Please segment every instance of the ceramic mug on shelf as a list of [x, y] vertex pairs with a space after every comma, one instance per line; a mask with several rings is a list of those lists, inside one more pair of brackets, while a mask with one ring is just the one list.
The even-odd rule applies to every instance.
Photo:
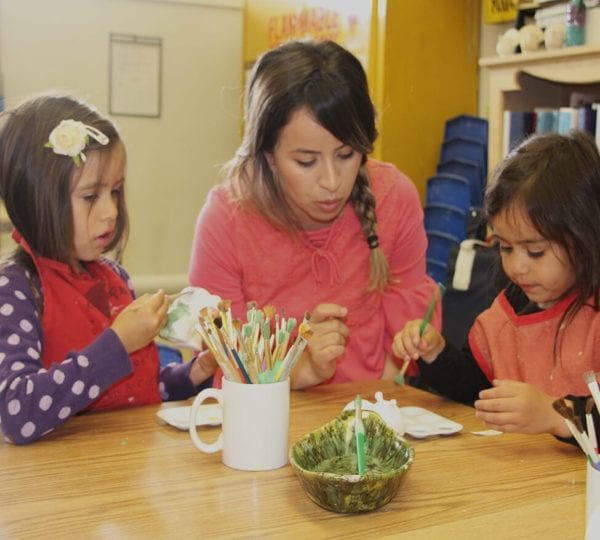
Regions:
[[[289, 379], [271, 384], [247, 384], [235, 382], [222, 378], [222, 389], [210, 388], [201, 391], [196, 397], [191, 408], [189, 430], [194, 445], [202, 452], [211, 453], [222, 451], [222, 460], [225, 465], [234, 469], [254, 471], [276, 469], [287, 464], [288, 456], [289, 396], [290, 392]], [[209, 398], [214, 398], [219, 402], [223, 410], [222, 419], [222, 430], [215, 442], [207, 443], [200, 438], [195, 421], [200, 405]]]

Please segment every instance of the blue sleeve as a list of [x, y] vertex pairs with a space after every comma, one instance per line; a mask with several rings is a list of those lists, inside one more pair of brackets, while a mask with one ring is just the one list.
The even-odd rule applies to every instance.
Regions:
[[198, 386], [194, 386], [190, 379], [190, 374], [192, 363], [197, 360], [194, 359], [184, 363], [172, 363], [162, 368], [160, 372], [160, 391], [163, 401], [171, 401], [184, 400], [194, 396], [201, 390], [212, 386], [213, 381], [213, 377], [210, 377]]
[[482, 371], [468, 347], [459, 351], [448, 342], [444, 348], [433, 363], [428, 363], [420, 359], [417, 361], [421, 379], [425, 386], [452, 400], [472, 405], [478, 397], [480, 391], [492, 387], [491, 383]]

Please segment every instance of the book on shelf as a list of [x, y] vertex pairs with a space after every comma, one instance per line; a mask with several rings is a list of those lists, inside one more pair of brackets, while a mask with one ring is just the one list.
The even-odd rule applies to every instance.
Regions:
[[600, 121], [598, 117], [600, 106], [600, 102], [591, 103], [586, 102], [578, 106], [553, 108], [549, 107], [537, 107], [530, 111], [517, 111], [505, 110], [503, 118], [503, 144], [502, 149], [504, 157], [531, 134], [542, 134], [551, 132], [564, 134], [573, 129], [579, 129], [587, 131], [595, 138], [600, 149]]
[[560, 107], [558, 115], [558, 133], [564, 134], [577, 127], [576, 121], [577, 121], [576, 109], [573, 107]]
[[536, 118], [536, 134], [541, 134], [551, 132], [558, 132], [558, 108], [536, 107], [534, 111]]
[[505, 110], [503, 121], [503, 155], [505, 156], [529, 136], [535, 132], [535, 113], [532, 111], [517, 111]]
[[595, 137], [596, 132], [597, 118], [597, 111], [591, 104], [582, 106], [576, 108], [576, 127], [583, 130], [587, 131]]

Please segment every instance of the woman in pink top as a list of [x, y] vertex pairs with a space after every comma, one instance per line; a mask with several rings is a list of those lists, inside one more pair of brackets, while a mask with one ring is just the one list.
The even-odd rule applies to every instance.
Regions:
[[[375, 115], [362, 65], [352, 54], [333, 42], [288, 42], [264, 54], [255, 65], [248, 88], [243, 142], [227, 168], [227, 182], [212, 189], [197, 221], [189, 273], [190, 283], [232, 301], [233, 316], [246, 320], [246, 302], [255, 301], [258, 306], [271, 305], [300, 321], [308, 310], [313, 337], [291, 376], [292, 388], [301, 388], [329, 381], [344, 381], [393, 377], [398, 370], [391, 352], [392, 338], [405, 322], [424, 314], [435, 286], [425, 272], [426, 238], [420, 201], [414, 184], [392, 165], [367, 159], [376, 138]], [[433, 322], [439, 325], [439, 312]]]

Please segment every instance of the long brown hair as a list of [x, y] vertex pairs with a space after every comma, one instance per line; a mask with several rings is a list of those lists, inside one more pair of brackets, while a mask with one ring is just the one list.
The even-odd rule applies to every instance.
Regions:
[[[72, 264], [74, 251], [74, 234], [71, 199], [75, 175], [81, 174], [82, 165], [78, 168], [69, 156], [58, 155], [45, 146], [51, 131], [63, 120], [72, 119], [97, 129], [108, 137], [109, 144], [103, 147], [91, 137], [84, 152], [101, 151], [103, 161], [120, 140], [116, 127], [89, 105], [70, 96], [57, 94], [44, 94], [30, 99], [15, 108], [2, 113], [0, 125], [0, 194], [11, 222], [27, 242], [34, 252], [41, 256]], [[105, 251], [123, 247], [128, 233], [128, 218], [124, 196], [121, 192], [118, 201], [118, 214], [113, 240], [106, 246]]]
[[[575, 298], [563, 315], [556, 330], [572, 319], [582, 306], [591, 302], [591, 308], [600, 311], [600, 154], [593, 138], [584, 131], [574, 130], [567, 134], [550, 133], [531, 137], [510, 154], [495, 170], [485, 197], [485, 207], [488, 218], [492, 218], [505, 210], [522, 208], [538, 232], [547, 240], [560, 246], [566, 253], [574, 273], [573, 287], [564, 293], [563, 298], [575, 292]], [[555, 338], [555, 354], [557, 345]]]
[[[274, 150], [281, 131], [295, 111], [306, 106], [321, 125], [343, 143], [350, 146], [362, 155], [362, 162], [349, 200], [360, 221], [363, 232], [370, 245], [376, 244], [377, 223], [374, 198], [365, 164], [377, 136], [374, 107], [369, 96], [366, 74], [359, 60], [348, 51], [334, 42], [291, 41], [265, 53], [256, 61], [247, 90], [245, 106], [245, 129], [242, 143], [226, 169], [242, 205], [253, 206], [277, 227], [293, 231], [301, 228], [285, 197], [280, 184], [269, 166], [266, 155]], [[383, 251], [377, 246], [370, 250], [371, 273], [369, 283], [369, 290], [383, 290], [390, 281], [389, 265]]]

